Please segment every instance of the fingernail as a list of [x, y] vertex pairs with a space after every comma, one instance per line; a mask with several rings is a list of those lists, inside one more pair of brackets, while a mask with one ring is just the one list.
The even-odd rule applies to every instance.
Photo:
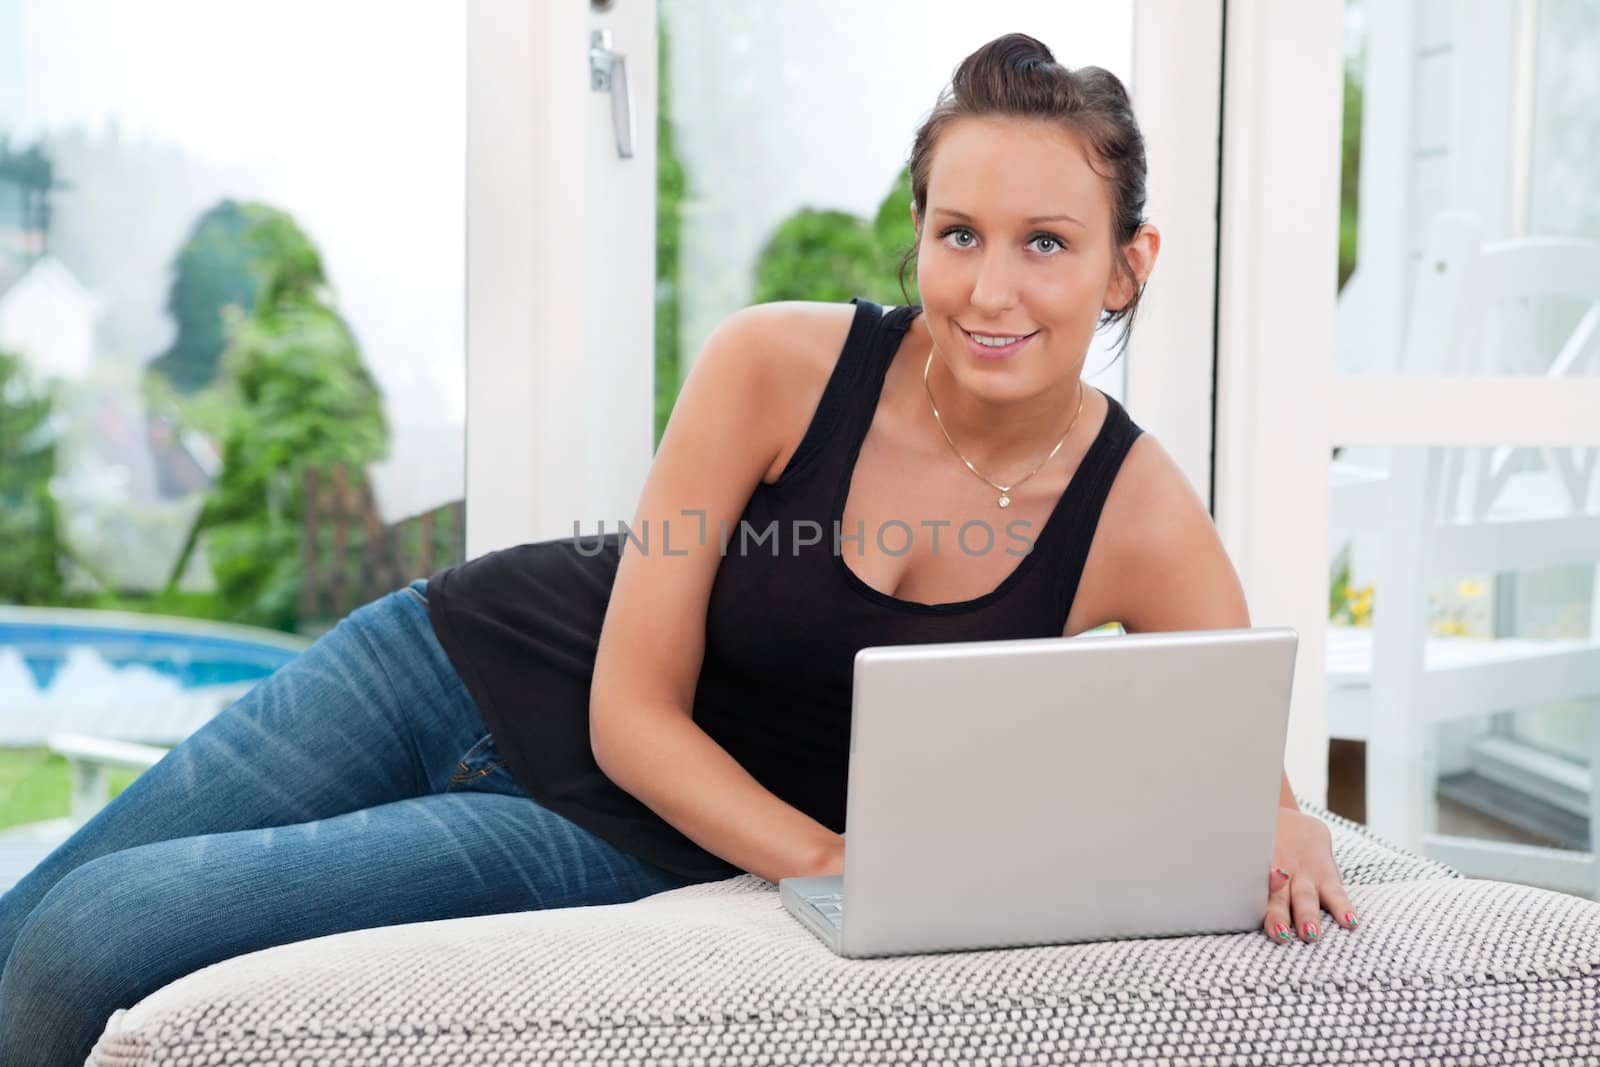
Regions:
[[1305, 934], [1309, 940], [1316, 941], [1319, 935], [1317, 927], [1314, 922], [1309, 922], [1304, 925]]
[[1354, 912], [1347, 912], [1344, 917], [1347, 924], [1353, 927], [1359, 926], [1357, 918]]
[[1285, 877], [1290, 877], [1289, 872], [1281, 868], [1277, 868], [1276, 873]]
[[1276, 936], [1281, 940], [1290, 940], [1290, 933], [1284, 924], [1278, 923], [1275, 928]]

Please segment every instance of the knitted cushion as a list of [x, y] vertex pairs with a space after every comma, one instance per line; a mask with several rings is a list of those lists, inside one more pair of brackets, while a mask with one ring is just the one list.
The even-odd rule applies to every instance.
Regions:
[[1423, 1064], [1600, 1063], [1600, 902], [1508, 883], [1465, 879], [1450, 868], [1393, 848], [1323, 808], [1301, 803], [1332, 828], [1335, 853], [1363, 925], [1351, 932], [1330, 923], [1319, 943], [1272, 944], [1260, 931], [858, 960], [837, 958], [783, 910], [773, 885], [751, 875], [674, 890], [628, 904], [455, 919], [350, 932], [250, 953], [188, 975], [112, 1016], [88, 1064], [95, 1067], [259, 1062], [329, 1065], [564, 1064], [1081, 1063], [1192, 1065], [1412, 1062]]

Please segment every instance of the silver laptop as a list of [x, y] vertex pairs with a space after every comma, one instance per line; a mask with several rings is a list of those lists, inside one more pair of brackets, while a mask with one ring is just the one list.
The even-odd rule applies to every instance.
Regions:
[[860, 957], [1240, 931], [1260, 928], [1265, 912], [1298, 635], [1287, 626], [1237, 629], [864, 647], [855, 657], [843, 876], [781, 879], [780, 896], [787, 910], [839, 955]]

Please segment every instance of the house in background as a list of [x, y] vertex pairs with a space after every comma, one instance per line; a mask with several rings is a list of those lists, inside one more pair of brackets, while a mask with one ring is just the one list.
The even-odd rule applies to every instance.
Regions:
[[[136, 368], [114, 366], [99, 358], [100, 299], [50, 247], [51, 193], [69, 187], [58, 180], [52, 162], [36, 148], [18, 154], [0, 142], [0, 349], [18, 354], [35, 382], [53, 382], [56, 392], [57, 471], [51, 485], [65, 519], [67, 543], [107, 582], [124, 591], [161, 588], [217, 461], [207, 442], [180, 437], [146, 417]], [[68, 567], [68, 588], [85, 589], [96, 582], [77, 568]], [[185, 586], [210, 580], [203, 561], [187, 570]]]
[[66, 380], [80, 380], [88, 375], [94, 359], [97, 300], [66, 265], [52, 255], [44, 254], [35, 259], [25, 271], [8, 284], [0, 277], [0, 349], [20, 354], [38, 378], [49, 377]]

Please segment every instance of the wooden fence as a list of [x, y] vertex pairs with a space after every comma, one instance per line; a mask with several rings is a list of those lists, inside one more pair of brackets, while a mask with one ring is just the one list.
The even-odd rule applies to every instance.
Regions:
[[359, 471], [355, 475], [338, 463], [325, 472], [308, 468], [305, 473], [301, 571], [300, 628], [303, 634], [318, 634], [360, 605], [465, 558], [465, 501], [458, 500], [421, 514], [384, 525], [378, 513], [369, 483]]

